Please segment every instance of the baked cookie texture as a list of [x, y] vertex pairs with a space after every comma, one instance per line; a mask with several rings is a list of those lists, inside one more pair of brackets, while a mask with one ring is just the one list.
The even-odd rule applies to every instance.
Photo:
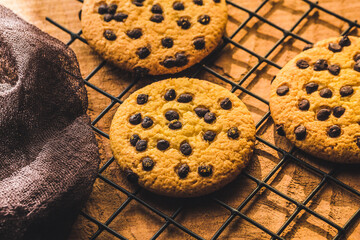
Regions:
[[165, 80], [151, 84], [135, 92], [118, 108], [111, 125], [110, 136], [111, 148], [118, 163], [125, 172], [130, 181], [135, 181], [145, 188], [159, 194], [175, 197], [193, 197], [210, 193], [220, 188], [233, 180], [247, 164], [252, 154], [255, 138], [255, 129], [253, 120], [246, 107], [238, 97], [222, 87], [206, 81], [195, 79], [180, 78]]
[[317, 157], [335, 162], [348, 163], [360, 163], [360, 157], [360, 66], [360, 39], [355, 37], [332, 38], [318, 42], [311, 48], [306, 50], [298, 55], [283, 67], [271, 85], [270, 110], [279, 134], [284, 135], [294, 144], [301, 149]]
[[83, 34], [90, 46], [104, 58], [123, 69], [141, 75], [157, 75], [177, 73], [199, 62], [211, 52], [219, 43], [224, 32], [227, 19], [227, 9], [225, 0], [121, 0], [85, 0], [82, 9], [82, 26]]

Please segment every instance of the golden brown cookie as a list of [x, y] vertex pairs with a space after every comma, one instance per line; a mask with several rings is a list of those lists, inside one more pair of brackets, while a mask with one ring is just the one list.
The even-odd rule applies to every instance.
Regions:
[[165, 80], [151, 84], [137, 91], [127, 98], [117, 111], [113, 119], [110, 132], [111, 147], [118, 164], [127, 174], [129, 180], [136, 181], [143, 187], [159, 194], [176, 197], [190, 197], [202, 195], [215, 191], [233, 180], [247, 164], [253, 150], [255, 130], [253, 119], [246, 107], [238, 97], [222, 87], [212, 83], [196, 79], [180, 78]]
[[148, 74], [154, 75], [169, 74], [179, 72], [199, 62], [213, 50], [219, 43], [223, 34], [227, 20], [227, 9], [225, 0], [121, 0], [85, 0], [82, 9], [82, 27], [84, 36], [91, 47], [107, 60], [124, 69], [141, 75]]
[[355, 37], [344, 37], [342, 38], [332, 38], [319, 42], [312, 48], [305, 50], [293, 59], [281, 70], [272, 84], [271, 91], [270, 107], [273, 119], [277, 125], [278, 133], [284, 135], [299, 148], [316, 156], [327, 160], [344, 163], [360, 163], [360, 157], [360, 53], [360, 39]]

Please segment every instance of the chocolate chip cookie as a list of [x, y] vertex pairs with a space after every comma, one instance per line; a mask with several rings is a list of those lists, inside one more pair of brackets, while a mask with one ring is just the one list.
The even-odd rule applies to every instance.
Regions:
[[279, 134], [284, 135], [299, 148], [316, 156], [331, 161], [345, 163], [360, 163], [360, 50], [360, 38], [346, 36], [339, 38], [333, 38], [321, 41], [313, 46], [306, 47], [306, 49], [292, 60], [281, 70], [272, 84], [271, 90], [270, 109]]
[[219, 43], [223, 34], [227, 20], [227, 9], [225, 0], [158, 0], [154, 1], [146, 0], [85, 0], [82, 9], [82, 27], [84, 36], [92, 48], [107, 60], [124, 69], [140, 75], [153, 75], [170, 74], [179, 72], [199, 62], [213, 50]]
[[253, 119], [246, 107], [238, 97], [222, 87], [209, 82], [195, 79], [180, 78], [165, 80], [151, 84], [137, 91], [127, 98], [117, 111], [113, 119], [110, 132], [111, 148], [118, 163], [125, 173], [130, 181], [138, 182], [141, 186], [159, 194], [176, 197], [192, 197], [206, 194], [215, 191], [233, 180], [247, 164], [253, 151], [255, 130]]

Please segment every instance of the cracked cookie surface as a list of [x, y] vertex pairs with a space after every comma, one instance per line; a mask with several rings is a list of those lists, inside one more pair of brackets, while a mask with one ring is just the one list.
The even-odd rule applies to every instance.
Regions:
[[360, 163], [360, 157], [360, 43], [360, 39], [356, 37], [343, 37], [324, 40], [305, 50], [285, 65], [276, 77], [271, 86], [270, 107], [272, 116], [279, 134], [284, 135], [299, 148], [317, 157], [335, 162], [350, 163]]
[[190, 197], [204, 195], [219, 189], [234, 179], [246, 165], [252, 154], [255, 138], [255, 129], [253, 120], [246, 107], [238, 97], [222, 87], [207, 81], [195, 79], [180, 78], [164, 80], [154, 83], [139, 90], [130, 95], [118, 109], [111, 124], [110, 136], [111, 148], [118, 163], [130, 181], [134, 181], [151, 191], [164, 195], [176, 197]]

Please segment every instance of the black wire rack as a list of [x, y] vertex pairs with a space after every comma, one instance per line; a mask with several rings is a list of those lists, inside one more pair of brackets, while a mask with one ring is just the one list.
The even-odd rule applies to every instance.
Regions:
[[[297, 150], [294, 146], [290, 151], [284, 150], [256, 135], [257, 141], [268, 146], [279, 153], [282, 157], [276, 165], [264, 179], [258, 179], [244, 170], [241, 174], [255, 183], [257, 187], [235, 208], [216, 197], [210, 195], [211, 200], [228, 211], [228, 217], [217, 230], [211, 239], [218, 239], [235, 217], [239, 217], [263, 231], [272, 239], [283, 239], [282, 233], [294, 221], [302, 210], [333, 227], [337, 232], [333, 239], [342, 239], [359, 218], [360, 208], [341, 226], [330, 219], [311, 209], [307, 205], [322, 188], [328, 183], [332, 183], [360, 198], [360, 192], [336, 178], [336, 175], [343, 166], [335, 164], [331, 171], [326, 172], [299, 158], [293, 153]], [[271, 0], [264, 0], [253, 12], [230, 0], [226, 0], [227, 4], [236, 8], [242, 14], [248, 14], [248, 18], [240, 24], [231, 35], [223, 37], [223, 42], [211, 55], [195, 66], [195, 70], [191, 77], [197, 77], [200, 72], [204, 71], [232, 86], [232, 92], [238, 90], [268, 105], [268, 101], [262, 97], [248, 90], [243, 84], [263, 63], [281, 70], [279, 65], [268, 58], [277, 48], [283, 44], [288, 37], [295, 39], [307, 44], [312, 42], [293, 32], [309, 15], [313, 11], [320, 11], [333, 16], [346, 24], [348, 28], [340, 35], [347, 35], [353, 30], [360, 27], [357, 21], [352, 21], [337, 14], [323, 7], [319, 3], [308, 0], [298, 0], [308, 5], [308, 9], [289, 30], [283, 28], [257, 13]], [[98, 178], [124, 194], [128, 197], [104, 223], [82, 211], [82, 216], [97, 225], [98, 229], [89, 239], [97, 239], [102, 232], [106, 231], [119, 239], [127, 239], [110, 227], [110, 223], [126, 208], [131, 201], [135, 201], [142, 205], [164, 220], [163, 224], [151, 238], [156, 240], [171, 224], [195, 239], [205, 239], [176, 220], [177, 216], [183, 211], [182, 205], [171, 215], [166, 214], [138, 196], [141, 189], [131, 192], [107, 178], [103, 174], [113, 161], [113, 156], [99, 169]], [[275, 232], [245, 214], [242, 211], [263, 188], [272, 192], [296, 206], [294, 210], [280, 228]], [[303, 201], [298, 201], [270, 185], [269, 180], [289, 161], [320, 176], [321, 180], [318, 184]], [[210, 67], [211, 63], [216, 59], [224, 48], [229, 44], [257, 58], [257, 63], [237, 82], [221, 75]], [[233, 40], [241, 30], [245, 28], [252, 19], [269, 25], [282, 32], [282, 36], [263, 57], [262, 56]], [[106, 65], [106, 61], [102, 61], [90, 74], [83, 79], [85, 85], [93, 89], [111, 100], [110, 104], [92, 121], [92, 127], [94, 131], [107, 139], [109, 135], [95, 126], [116, 104], [123, 103], [120, 99], [136, 85], [139, 80], [135, 79], [117, 96], [113, 96], [90, 82], [91, 78]], [[75, 33], [49, 18], [45, 19], [70, 35], [70, 39], [66, 45], [70, 46], [76, 39], [86, 44], [86, 39], [81, 37], [82, 31]], [[270, 111], [267, 111], [256, 124], [257, 131], [270, 117]]]

